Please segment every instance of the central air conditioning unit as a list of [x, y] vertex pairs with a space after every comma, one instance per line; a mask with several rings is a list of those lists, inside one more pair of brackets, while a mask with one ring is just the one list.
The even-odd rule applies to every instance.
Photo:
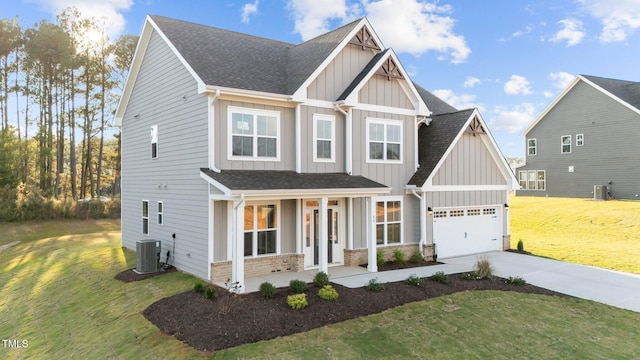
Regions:
[[140, 240], [136, 242], [136, 246], [137, 262], [135, 272], [139, 274], [144, 274], [156, 272], [159, 270], [159, 264], [161, 248], [161, 242], [157, 240], [146, 239], [144, 240]]
[[596, 185], [595, 184], [593, 193], [594, 195], [594, 200], [607, 200], [608, 198], [607, 185]]

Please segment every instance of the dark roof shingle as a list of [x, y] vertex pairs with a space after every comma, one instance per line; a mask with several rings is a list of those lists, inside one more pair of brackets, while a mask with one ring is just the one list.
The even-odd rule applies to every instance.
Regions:
[[621, 80], [585, 75], [581, 75], [582, 77], [594, 83], [618, 98], [639, 110], [640, 110], [640, 83], [631, 81]]

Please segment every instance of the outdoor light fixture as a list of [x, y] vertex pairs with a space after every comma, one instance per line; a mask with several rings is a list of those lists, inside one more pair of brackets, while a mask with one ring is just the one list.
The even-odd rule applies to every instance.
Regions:
[[508, 211], [509, 209], [509, 204], [505, 203], [504, 205], [505, 211]]
[[429, 216], [431, 216], [433, 213], [433, 209], [430, 207], [428, 207], [427, 210]]

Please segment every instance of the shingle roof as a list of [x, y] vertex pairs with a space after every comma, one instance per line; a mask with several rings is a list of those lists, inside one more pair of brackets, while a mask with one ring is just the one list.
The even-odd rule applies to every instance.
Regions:
[[353, 176], [342, 173], [297, 173], [293, 171], [238, 170], [222, 170], [218, 173], [206, 168], [201, 168], [201, 172], [231, 190], [281, 190], [346, 189], [379, 189], [382, 191], [389, 188], [384, 185], [362, 176]]
[[475, 109], [467, 109], [460, 111], [431, 116], [432, 120], [428, 126], [420, 126], [418, 136], [418, 150], [420, 167], [408, 182], [409, 185], [422, 186], [427, 179], [431, 174], [440, 160], [444, 155]]
[[580, 75], [584, 78], [594, 83], [618, 98], [639, 110], [640, 110], [640, 83], [631, 81], [621, 80], [585, 75]]
[[338, 98], [338, 101], [346, 99], [354, 90], [372, 69], [389, 50], [390, 49], [386, 49], [381, 52], [376, 54], [363, 69], [354, 79], [351, 83], [343, 92]]
[[457, 109], [442, 100], [416, 83], [414, 82], [414, 86], [433, 115], [455, 112]]

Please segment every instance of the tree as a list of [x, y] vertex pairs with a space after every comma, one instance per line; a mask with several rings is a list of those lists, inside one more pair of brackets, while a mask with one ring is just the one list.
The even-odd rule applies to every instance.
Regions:
[[9, 127], [8, 105], [9, 83], [9, 72], [14, 65], [10, 64], [9, 59], [10, 55], [16, 52], [21, 42], [21, 28], [16, 17], [12, 19], [4, 19], [0, 20], [0, 57], [2, 60], [2, 70], [0, 76], [0, 82], [3, 86], [2, 87], [3, 92], [2, 95], [2, 130]]

